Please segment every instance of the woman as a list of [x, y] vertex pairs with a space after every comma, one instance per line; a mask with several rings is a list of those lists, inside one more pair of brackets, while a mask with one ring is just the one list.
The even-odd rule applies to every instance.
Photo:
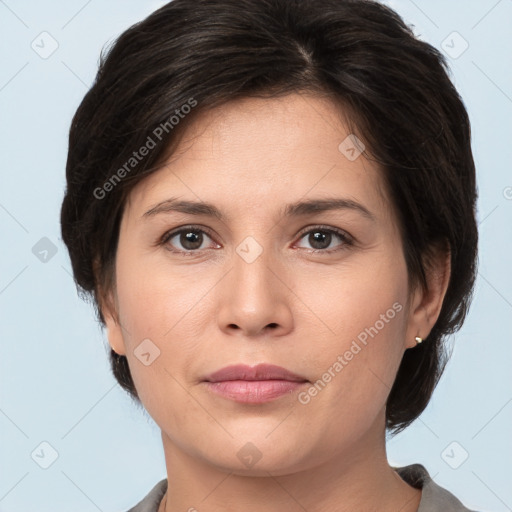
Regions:
[[470, 144], [470, 125], [464, 105], [448, 77], [446, 62], [437, 50], [416, 37], [395, 12], [375, 2], [340, 0], [174, 0], [122, 34], [102, 60], [96, 80], [75, 114], [70, 132], [66, 191], [61, 214], [63, 238], [68, 247], [77, 285], [94, 298], [99, 319], [106, 326], [113, 372], [120, 385], [145, 408], [161, 429], [167, 474], [131, 512], [259, 510], [422, 512], [468, 511], [456, 497], [433, 482], [422, 464], [391, 468], [386, 457], [385, 434], [401, 432], [424, 411], [446, 363], [445, 337], [462, 326], [475, 281], [477, 246], [475, 169]]

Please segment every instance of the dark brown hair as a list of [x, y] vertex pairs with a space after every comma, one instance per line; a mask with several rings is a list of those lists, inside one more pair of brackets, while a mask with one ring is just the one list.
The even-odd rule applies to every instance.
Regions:
[[[425, 275], [431, 250], [440, 243], [450, 248], [451, 276], [441, 313], [428, 338], [421, 345], [405, 352], [386, 404], [386, 428], [395, 434], [410, 424], [425, 409], [447, 361], [445, 338], [461, 327], [472, 297], [477, 262], [476, 189], [469, 119], [463, 103], [448, 76], [449, 68], [443, 55], [434, 47], [416, 38], [412, 31], [393, 10], [377, 2], [365, 0], [174, 0], [124, 32], [101, 56], [96, 80], [82, 101], [71, 123], [66, 173], [67, 187], [61, 210], [62, 237], [69, 250], [75, 281], [83, 297], [92, 297], [100, 323], [105, 324], [100, 307], [103, 290], [110, 290], [115, 284], [114, 265], [121, 217], [126, 198], [133, 186], [157, 169], [191, 121], [200, 113], [238, 98], [254, 96], [271, 98], [297, 92], [309, 92], [328, 96], [347, 109], [355, 132], [382, 170], [400, 225], [410, 282], [426, 286]], [[110, 351], [113, 376], [140, 404], [126, 358]]]

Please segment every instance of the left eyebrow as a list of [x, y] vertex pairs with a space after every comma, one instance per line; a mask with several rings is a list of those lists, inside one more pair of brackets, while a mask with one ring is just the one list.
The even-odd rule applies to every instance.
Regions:
[[321, 212], [333, 210], [352, 210], [358, 212], [370, 220], [375, 221], [376, 219], [374, 215], [363, 205], [353, 200], [344, 198], [333, 198], [331, 199], [315, 199], [293, 203], [285, 205], [284, 211], [284, 215], [288, 217], [295, 216], [293, 217], [315, 214]]
[[[282, 215], [286, 217], [296, 217], [315, 214], [322, 212], [334, 210], [350, 210], [358, 212], [370, 220], [375, 221], [375, 216], [363, 205], [353, 200], [344, 198], [335, 198], [331, 199], [314, 199], [286, 204], [282, 210]], [[149, 218], [161, 213], [178, 212], [193, 215], [214, 217], [224, 222], [225, 217], [217, 207], [210, 203], [193, 201], [179, 200], [176, 198], [171, 198], [156, 205], [142, 215], [143, 218]]]

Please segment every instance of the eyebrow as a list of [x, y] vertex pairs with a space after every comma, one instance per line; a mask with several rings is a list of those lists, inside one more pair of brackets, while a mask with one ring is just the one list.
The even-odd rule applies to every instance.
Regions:
[[[314, 199], [286, 204], [282, 210], [282, 216], [287, 217], [297, 217], [335, 210], [350, 210], [358, 212], [371, 221], [376, 221], [375, 216], [363, 205], [353, 200], [344, 198], [334, 198], [330, 199]], [[178, 198], [171, 198], [159, 203], [143, 214], [142, 218], [150, 218], [162, 213], [179, 212], [192, 215], [215, 217], [221, 221], [225, 221], [225, 217], [217, 207], [210, 203], [182, 200], [178, 200]]]

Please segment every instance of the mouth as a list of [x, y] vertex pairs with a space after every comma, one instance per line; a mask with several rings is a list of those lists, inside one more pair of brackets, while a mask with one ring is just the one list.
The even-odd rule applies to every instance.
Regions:
[[279, 366], [268, 364], [259, 364], [253, 367], [242, 364], [237, 364], [225, 367], [211, 374], [205, 378], [205, 381], [210, 382], [232, 381], [237, 380], [251, 381], [280, 380], [294, 382], [307, 382], [306, 378]]
[[225, 398], [242, 403], [264, 403], [294, 392], [308, 383], [307, 379], [288, 370], [278, 366], [266, 364], [261, 364], [252, 367], [245, 365], [236, 365], [228, 366], [209, 375], [204, 382], [210, 391]]

